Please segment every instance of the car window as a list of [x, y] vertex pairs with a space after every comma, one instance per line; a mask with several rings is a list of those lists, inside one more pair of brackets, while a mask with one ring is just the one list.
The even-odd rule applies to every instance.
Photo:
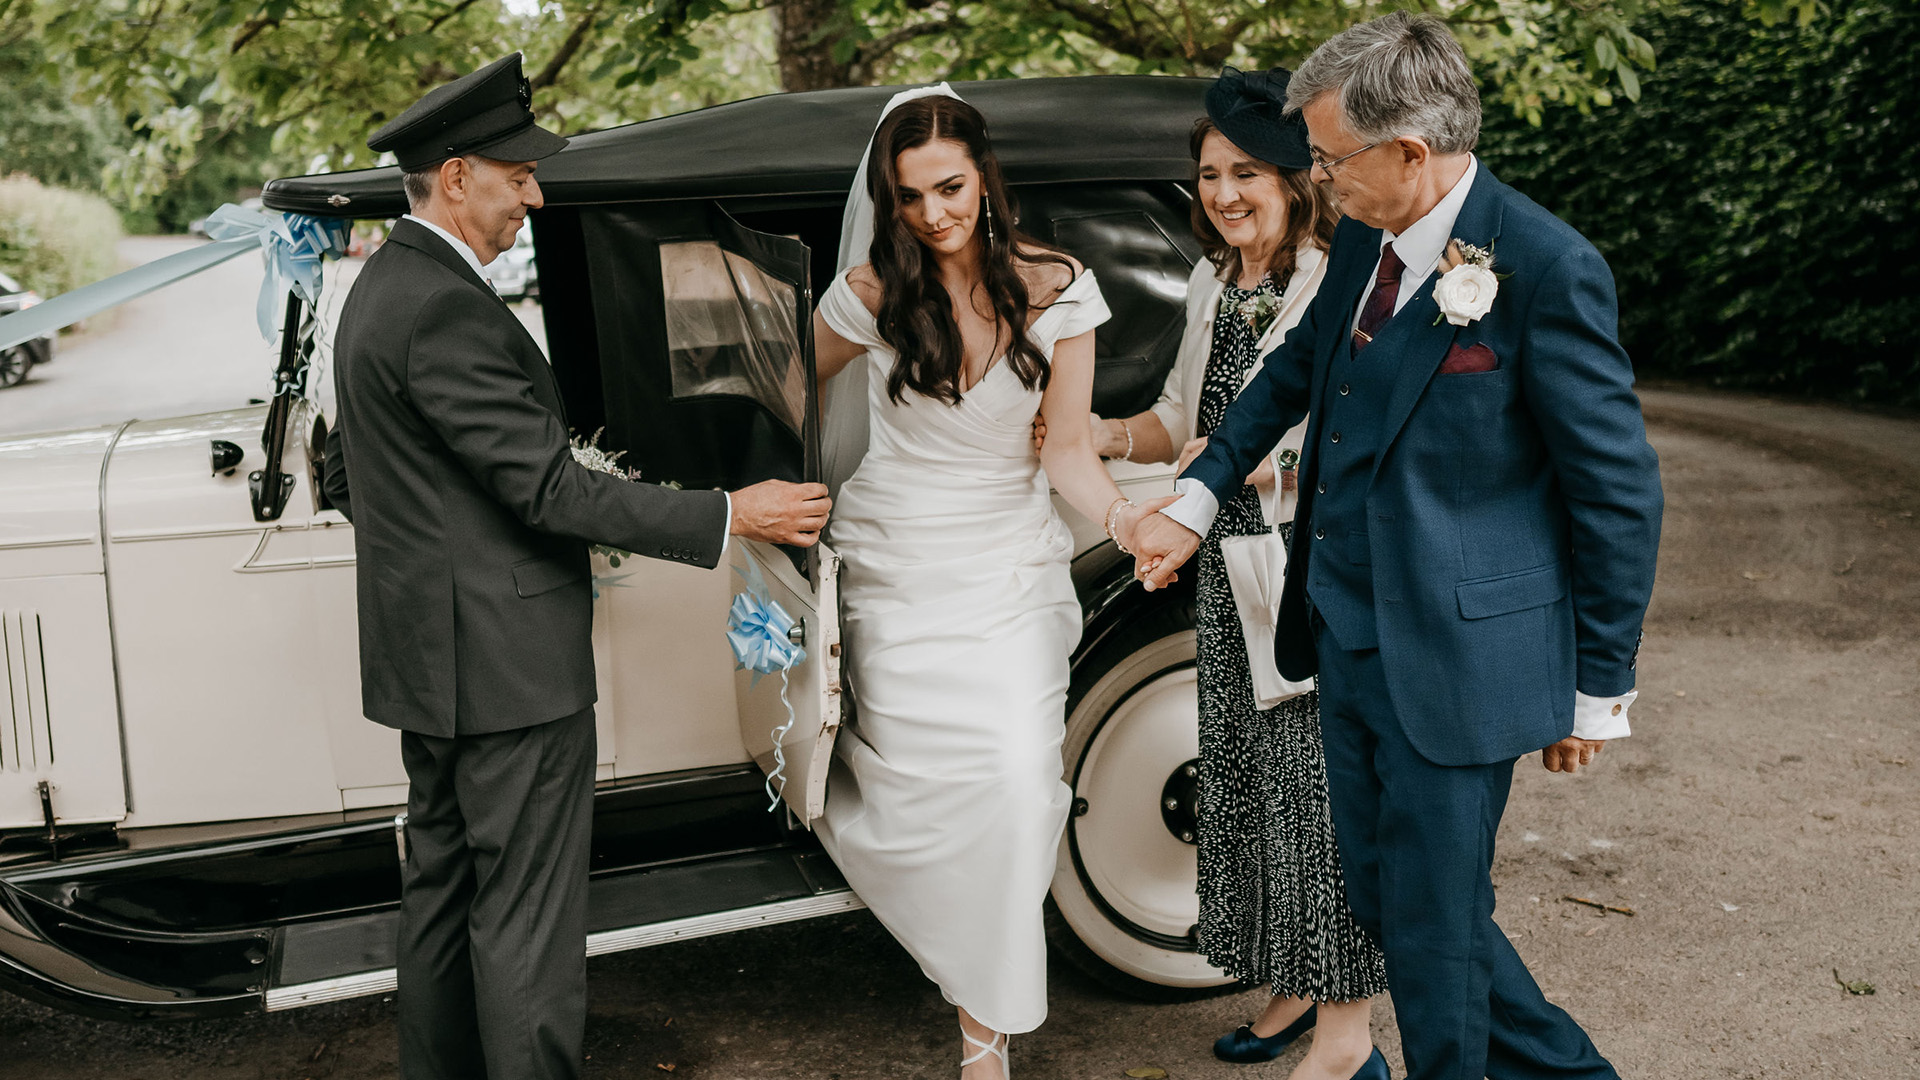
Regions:
[[796, 435], [801, 433], [806, 400], [799, 334], [793, 318], [795, 295], [793, 286], [772, 276], [749, 261], [722, 249], [717, 242], [707, 239], [663, 243], [659, 246], [672, 394], [676, 398], [728, 395], [750, 398], [764, 406]]
[[1184, 225], [1166, 208], [1096, 208], [1085, 206], [1099, 196], [1116, 202], [1135, 193], [1123, 189], [1084, 194], [1049, 215], [1053, 242], [1094, 270], [1113, 317], [1096, 333], [1096, 363], [1093, 405], [1101, 416], [1128, 416], [1148, 407], [1156, 398], [1173, 363], [1184, 326], [1186, 286], [1193, 262], [1175, 243], [1168, 229]]

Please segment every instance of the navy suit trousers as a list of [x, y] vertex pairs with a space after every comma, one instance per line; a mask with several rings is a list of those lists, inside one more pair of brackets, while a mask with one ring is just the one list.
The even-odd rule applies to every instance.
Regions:
[[1583, 1030], [1562, 1010], [1547, 1001], [1494, 918], [1495, 897], [1490, 876], [1496, 834], [1510, 788], [1514, 759], [1474, 766], [1441, 766], [1428, 761], [1409, 743], [1390, 697], [1378, 649], [1341, 650], [1315, 612], [1321, 716], [1333, 819], [1350, 906], [1360, 926], [1382, 944], [1409, 1080], [1619, 1080]]

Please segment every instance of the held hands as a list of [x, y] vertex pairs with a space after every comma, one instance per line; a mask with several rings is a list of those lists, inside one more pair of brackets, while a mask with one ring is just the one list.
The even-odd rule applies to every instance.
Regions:
[[1123, 544], [1133, 552], [1136, 560], [1135, 575], [1149, 592], [1162, 588], [1177, 580], [1176, 570], [1190, 558], [1199, 545], [1200, 536], [1159, 512], [1177, 498], [1170, 496], [1143, 504], [1123, 516], [1116, 530]]
[[1547, 771], [1573, 773], [1581, 766], [1588, 765], [1600, 754], [1604, 747], [1604, 741], [1588, 740], [1570, 736], [1545, 748], [1542, 752], [1542, 762]]
[[823, 484], [797, 484], [776, 480], [768, 480], [731, 493], [732, 517], [729, 530], [732, 535], [765, 542], [805, 547], [815, 544], [828, 519], [832, 503]]

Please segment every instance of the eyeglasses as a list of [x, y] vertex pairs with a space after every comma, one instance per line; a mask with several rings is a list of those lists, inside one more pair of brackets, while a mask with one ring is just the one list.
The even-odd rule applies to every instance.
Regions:
[[1381, 144], [1380, 142], [1374, 142], [1330, 161], [1323, 159], [1318, 151], [1309, 150], [1312, 165], [1318, 167], [1330, 177], [1334, 168], [1344, 162]]

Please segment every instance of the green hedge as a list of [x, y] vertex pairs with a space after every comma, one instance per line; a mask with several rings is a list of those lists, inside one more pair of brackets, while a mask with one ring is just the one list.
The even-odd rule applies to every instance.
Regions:
[[0, 179], [0, 268], [29, 288], [50, 297], [109, 276], [119, 270], [116, 245], [121, 236], [120, 215], [100, 196], [48, 187], [22, 175]]
[[1835, 1], [1812, 24], [1765, 26], [1749, 17], [1742, 0], [1687, 0], [1650, 20], [1645, 34], [1658, 50], [1659, 68], [1645, 78], [1642, 100], [1581, 114], [1570, 108], [1549, 109], [1540, 128], [1490, 109], [1480, 154], [1499, 175], [1581, 230], [1609, 259], [1619, 284], [1623, 339], [1641, 370], [1718, 383], [1920, 406], [1920, 84], [1911, 67], [1920, 53], [1920, 16], [1911, 0]]

